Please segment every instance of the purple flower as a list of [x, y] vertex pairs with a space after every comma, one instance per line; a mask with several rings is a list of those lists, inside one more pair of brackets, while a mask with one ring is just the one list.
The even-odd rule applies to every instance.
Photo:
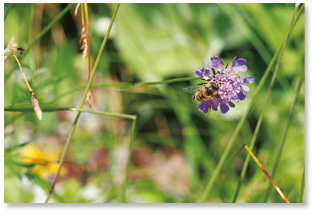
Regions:
[[195, 71], [195, 76], [198, 77], [203, 77], [203, 79], [208, 80], [210, 76], [211, 78], [212, 76], [212, 74], [208, 68], [201, 67], [199, 68]]
[[248, 62], [245, 59], [239, 58], [237, 61], [235, 56], [232, 62], [232, 65], [230, 69], [235, 73], [242, 72], [246, 72], [247, 70], [247, 66], [244, 64]]
[[[210, 81], [204, 85], [206, 87], [210, 84], [214, 83], [218, 85], [218, 90], [215, 92], [213, 97], [206, 101], [201, 101], [197, 109], [201, 112], [208, 113], [210, 107], [217, 112], [219, 106], [223, 114], [228, 112], [230, 107], [235, 107], [235, 104], [232, 102], [237, 102], [245, 100], [246, 96], [244, 92], [249, 92], [250, 88], [243, 83], [254, 83], [254, 77], [250, 76], [244, 78], [237, 74], [240, 71], [246, 72], [247, 68], [246, 64], [248, 62], [244, 59], [238, 58], [240, 59], [236, 60], [236, 56], [233, 60], [231, 68], [220, 69], [224, 64], [223, 60], [217, 61], [219, 60], [217, 56], [213, 56], [211, 59], [212, 63], [206, 63], [207, 68], [202, 67], [197, 69], [195, 73], [196, 77], [202, 77], [205, 79], [210, 77]], [[208, 68], [213, 68], [216, 72], [220, 72], [213, 75]], [[195, 100], [197, 93], [200, 91], [197, 91], [193, 97]], [[236, 73], [235, 75], [232, 75], [231, 72]]]
[[221, 59], [219, 62], [219, 58], [217, 56], [213, 56], [212, 58], [211, 56], [211, 62], [213, 63], [211, 63], [207, 61], [205, 63], [206, 67], [210, 69], [211, 68], [215, 70], [215, 72], [221, 72], [222, 70], [222, 68], [220, 68], [224, 65], [224, 61]]

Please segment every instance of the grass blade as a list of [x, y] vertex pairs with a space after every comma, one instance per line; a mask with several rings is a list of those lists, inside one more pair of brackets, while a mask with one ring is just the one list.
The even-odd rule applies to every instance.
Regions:
[[133, 147], [133, 143], [135, 135], [136, 125], [136, 115], [133, 120], [132, 127], [132, 131], [130, 144], [129, 149], [127, 162], [125, 175], [124, 184], [122, 190], [121, 198], [121, 202], [125, 203], [126, 201], [125, 197], [128, 181], [129, 174], [130, 170], [131, 158]]
[[[174, 83], [183, 82], [188, 81], [199, 80], [199, 78], [193, 77], [182, 77], [184, 78], [179, 78], [171, 79], [160, 81], [154, 81], [138, 82], [125, 84], [109, 83], [96, 83], [91, 85], [92, 88], [97, 88], [106, 87], [123, 89], [127, 89], [132, 88], [137, 86], [146, 85], [158, 85]], [[58, 99], [69, 94], [71, 94], [74, 92], [81, 90], [85, 88], [85, 86], [79, 86], [81, 87], [77, 87], [69, 91], [62, 93], [59, 95], [54, 98], [57, 99]]]
[[[24, 104], [17, 104], [5, 105], [4, 107], [4, 111], [7, 112], [34, 112], [32, 105], [30, 103], [26, 103]], [[74, 107], [59, 106], [47, 105], [41, 105], [41, 108], [43, 112], [47, 112], [64, 111], [69, 111], [73, 109]]]
[[136, 119], [136, 115], [125, 114], [121, 113], [116, 113], [101, 111], [92, 110], [88, 110], [76, 108], [72, 108], [71, 110], [73, 111], [77, 111], [89, 113], [101, 115], [103, 115], [117, 117], [121, 118], [134, 120]]
[[[77, 111], [102, 115], [118, 117], [132, 120], [136, 119], [136, 116], [134, 115], [120, 113], [116, 113], [101, 111], [91, 110], [81, 109], [73, 107], [58, 106], [44, 105], [42, 107], [42, 111], [45, 112], [67, 111]], [[5, 105], [4, 107], [4, 111], [7, 112], [34, 112], [33, 109], [32, 105], [28, 103], [29, 104], [19, 104]]]

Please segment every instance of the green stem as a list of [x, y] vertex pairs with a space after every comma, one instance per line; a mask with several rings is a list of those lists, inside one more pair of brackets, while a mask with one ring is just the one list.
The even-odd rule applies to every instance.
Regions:
[[116, 117], [127, 119], [135, 120], [136, 119], [136, 115], [132, 115], [119, 113], [115, 113], [102, 111], [88, 110], [76, 108], [72, 108], [71, 110], [73, 111], [77, 111], [89, 113], [101, 115], [104, 115]]
[[[41, 108], [43, 112], [47, 112], [64, 111], [78, 111], [82, 112], [91, 113], [95, 114], [112, 116], [117, 117], [134, 120], [136, 116], [134, 115], [125, 114], [121, 113], [116, 113], [101, 111], [89, 110], [72, 107], [60, 106], [51, 106], [43, 105]], [[25, 104], [19, 104], [5, 105], [4, 107], [4, 111], [7, 112], [34, 112], [33, 109], [32, 105], [29, 103]]]
[[[279, 49], [278, 49], [267, 68], [258, 86], [257, 87], [255, 92], [247, 108], [247, 109], [241, 118], [229, 142], [221, 157], [219, 162], [215, 169], [215, 170], [208, 183], [203, 194], [198, 202], [205, 202], [209, 195], [209, 194], [213, 187], [213, 185], [217, 177], [225, 163], [226, 160], [234, 144], [234, 142], [243, 124], [249, 113], [249, 112], [254, 104], [255, 99], [257, 95], [261, 89], [264, 84], [266, 79], [269, 74], [270, 71], [274, 64], [274, 63], [278, 57], [278, 55], [282, 50], [285, 41], [284, 41]], [[295, 24], [298, 19], [297, 19], [296, 20], [292, 25], [292, 30]], [[300, 13], [297, 18], [298, 18], [301, 14], [302, 13]]]
[[[89, 79], [81, 102], [79, 108], [81, 110], [85, 102], [87, 95], [88, 92], [91, 86], [95, 73], [100, 61], [100, 58], [106, 44], [108, 37], [120, 5], [121, 4], [117, 4], [117, 6], [115, 10], [105, 36], [104, 38], [97, 57], [92, 71], [90, 79]], [[47, 204], [49, 200], [53, 191], [58, 177], [62, 166], [64, 161], [65, 155], [66, 154], [71, 140], [77, 125], [79, 117], [80, 117], [81, 111], [78, 111], [75, 119], [73, 123], [69, 134], [65, 145], [59, 162], [59, 167], [55, 176], [52, 182], [49, 193], [45, 202]]]
[[[288, 118], [280, 143], [278, 153], [277, 153], [275, 161], [271, 175], [274, 180], [275, 176], [279, 162], [282, 152], [282, 151], [287, 134], [290, 122], [293, 114], [294, 108], [296, 104], [301, 88], [304, 78], [304, 70], [303, 70], [301, 75], [299, 83], [297, 89], [295, 97], [289, 112]], [[264, 200], [264, 202], [267, 202], [270, 195], [271, 190], [271, 186], [270, 185], [267, 189]]]
[[121, 202], [126, 202], [125, 196], [127, 187], [129, 174], [130, 170], [131, 158], [133, 147], [133, 143], [135, 135], [136, 123], [137, 119], [136, 115], [133, 120], [132, 127], [132, 132], [130, 144], [129, 148], [128, 157], [126, 168], [124, 183], [122, 191], [121, 200]]
[[[24, 103], [26, 104], [17, 104], [5, 105], [4, 107], [4, 111], [7, 112], [34, 112], [33, 106], [29, 103]], [[62, 111], [68, 111], [73, 109], [75, 107], [57, 106], [45, 105], [41, 105], [41, 108], [43, 112], [47, 112]]]
[[145, 85], [155, 85], [164, 84], [181, 82], [195, 80], [199, 80], [199, 78], [193, 77], [187, 77], [183, 78], [179, 78], [171, 79], [160, 81], [152, 81], [142, 82], [138, 82], [127, 84], [121, 84], [103, 83], [93, 84], [92, 88], [93, 87], [112, 87], [116, 88], [125, 89], [131, 88], [136, 86]]
[[[188, 81], [199, 80], [199, 78], [193, 77], [182, 77], [184, 78], [179, 78], [171, 79], [160, 81], [156, 81], [138, 82], [125, 84], [107, 83], [100, 83], [92, 84], [91, 86], [92, 88], [109, 87], [122, 89], [126, 89], [131, 88], [136, 86], [145, 85], [158, 85], [174, 83], [183, 82]], [[80, 86], [66, 92], [62, 93], [59, 95], [54, 98], [56, 99], [62, 97], [85, 88], [85, 86]]]

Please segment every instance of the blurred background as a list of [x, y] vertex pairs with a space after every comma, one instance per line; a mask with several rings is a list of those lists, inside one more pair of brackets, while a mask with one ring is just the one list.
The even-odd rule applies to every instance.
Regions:
[[[249, 84], [250, 90], [245, 101], [240, 102], [226, 114], [213, 111], [207, 116], [197, 110], [198, 103], [190, 94], [183, 92], [183, 88], [199, 83], [194, 81], [146, 86], [142, 85], [127, 89], [108, 87], [91, 88], [95, 110], [138, 115], [126, 200], [130, 202], [162, 203], [179, 202], [195, 202], [200, 198], [220, 158], [268, 65], [287, 34], [295, 8], [295, 4], [121, 4], [121, 5], [92, 84], [109, 83], [123, 84], [144, 81], [160, 81], [169, 79], [194, 76], [194, 71], [215, 54], [230, 64], [234, 56], [247, 60], [248, 71], [239, 75], [255, 77], [255, 83]], [[52, 197], [52, 202], [119, 202], [124, 178], [131, 133], [132, 120], [82, 113], [68, 152], [65, 163], [56, 187], [56, 195]], [[43, 118], [40, 122], [34, 113], [4, 112], [4, 145], [5, 155], [4, 176], [5, 202], [43, 202], [58, 164], [58, 160], [76, 113], [67, 111], [43, 113]], [[40, 104], [51, 104], [61, 106], [79, 106], [87, 80], [88, 70], [88, 59], [83, 60], [80, 48], [81, 28], [80, 12], [75, 16], [75, 4], [41, 39], [23, 59], [22, 64], [24, 70]], [[303, 14], [294, 29], [287, 44], [260, 131], [256, 141], [254, 152], [267, 170], [271, 172], [304, 64], [304, 16]], [[286, 195], [290, 202], [298, 202], [304, 166], [304, 85], [300, 93], [289, 128], [275, 181]], [[65, 8], [67, 4], [14, 4], [4, 21], [4, 46], [12, 39], [25, 49], [42, 30]], [[234, 194], [246, 153], [242, 151], [227, 161], [209, 197], [208, 202], [230, 202]], [[115, 8], [115, 4], [88, 4], [90, 37], [91, 67], [95, 60]], [[15, 59], [11, 57], [4, 63], [4, 105], [30, 102], [29, 93]], [[268, 180], [252, 161], [236, 202], [262, 202], [267, 188]], [[254, 105], [237, 138], [231, 154], [235, 154], [242, 145], [250, 142], [267, 93], [271, 74], [257, 97]], [[272, 191], [268, 202], [283, 202], [276, 191]], [[10, 5], [4, 4], [5, 11]]]

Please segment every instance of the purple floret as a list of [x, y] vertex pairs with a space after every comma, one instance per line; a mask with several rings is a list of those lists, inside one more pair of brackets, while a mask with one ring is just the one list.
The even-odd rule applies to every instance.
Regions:
[[217, 56], [213, 56], [212, 58], [211, 56], [211, 63], [207, 61], [205, 63], [206, 67], [210, 69], [211, 68], [212, 68], [216, 71], [214, 72], [221, 72], [222, 70], [222, 66], [224, 65], [224, 61], [221, 59], [219, 62], [219, 58]]
[[199, 68], [195, 71], [195, 76], [198, 77], [203, 77], [203, 79], [208, 80], [210, 76], [211, 78], [212, 76], [212, 74], [208, 68], [201, 67]]

